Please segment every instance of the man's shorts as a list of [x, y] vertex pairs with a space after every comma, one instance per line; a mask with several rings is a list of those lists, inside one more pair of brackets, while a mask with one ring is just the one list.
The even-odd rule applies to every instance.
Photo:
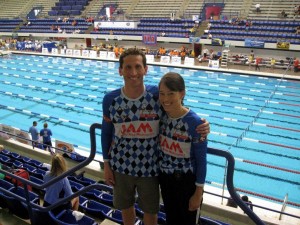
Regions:
[[123, 209], [127, 209], [134, 205], [137, 196], [137, 201], [140, 208], [146, 213], [153, 214], [157, 214], [159, 210], [159, 186], [157, 177], [137, 177], [126, 175], [116, 172], [114, 172], [115, 180], [113, 199], [114, 207], [121, 210]]

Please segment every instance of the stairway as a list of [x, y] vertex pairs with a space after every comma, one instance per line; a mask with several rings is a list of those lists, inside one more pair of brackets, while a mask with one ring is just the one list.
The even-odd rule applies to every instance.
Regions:
[[229, 50], [229, 45], [225, 45], [224, 49], [222, 51], [221, 66], [222, 67], [226, 67], [227, 69], [228, 65], [228, 60], [230, 49]]

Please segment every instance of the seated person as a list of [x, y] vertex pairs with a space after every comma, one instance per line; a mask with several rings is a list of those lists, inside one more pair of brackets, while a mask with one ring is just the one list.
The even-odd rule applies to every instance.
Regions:
[[[65, 198], [73, 194], [71, 187], [71, 186], [67, 177], [64, 178], [49, 186], [45, 188], [44, 205], [42, 206], [46, 207], [57, 202], [58, 201], [63, 198]], [[56, 177], [62, 174], [67, 171], [67, 166], [65, 161], [62, 155], [58, 154], [54, 154], [52, 158], [51, 163], [51, 170], [46, 172], [45, 176], [44, 177], [44, 182], [47, 182]], [[56, 214], [60, 212], [64, 209], [70, 209], [78, 211], [79, 205], [79, 199], [80, 198], [76, 197], [70, 201], [64, 204], [60, 205], [52, 210], [54, 214]]]
[[253, 206], [251, 201], [249, 201], [248, 196], [245, 195], [241, 197], [242, 200], [247, 203], [251, 203], [249, 204], [247, 204], [250, 209], [253, 210]]
[[238, 206], [235, 201], [231, 198], [230, 197], [227, 201], [226, 207], [227, 206], [237, 208]]
[[261, 11], [260, 8], [260, 4], [258, 2], [255, 6], [256, 10], [256, 12], [260, 12]]
[[282, 10], [281, 12], [281, 16], [284, 18], [288, 17], [287, 16], [286, 12], [284, 11], [286, 10]]

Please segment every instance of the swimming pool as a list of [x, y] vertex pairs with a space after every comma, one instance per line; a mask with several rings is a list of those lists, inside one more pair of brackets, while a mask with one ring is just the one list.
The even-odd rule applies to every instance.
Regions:
[[[170, 71], [178, 72], [184, 76], [187, 87], [187, 94], [185, 98], [185, 104], [210, 121], [211, 127], [211, 133], [209, 137], [209, 147], [230, 151], [236, 159], [235, 180], [235, 186], [239, 189], [268, 196], [272, 199], [283, 199], [288, 192], [290, 202], [300, 204], [300, 136], [300, 85], [299, 81], [226, 73], [151, 65], [145, 78], [146, 84], [157, 84], [163, 74]], [[33, 120], [37, 120], [39, 129], [46, 120], [53, 132], [54, 138], [72, 143], [80, 149], [88, 151], [90, 146], [89, 131], [89, 126], [93, 123], [102, 121], [102, 98], [105, 93], [121, 86], [124, 80], [118, 75], [118, 62], [99, 61], [30, 55], [13, 55], [9, 58], [2, 58], [0, 62], [1, 77], [0, 82], [0, 113], [1, 123], [19, 128], [26, 131], [31, 125]], [[209, 155], [207, 181], [211, 185], [219, 185], [223, 183], [225, 161]], [[101, 150], [98, 145], [97, 153], [101, 154]]]

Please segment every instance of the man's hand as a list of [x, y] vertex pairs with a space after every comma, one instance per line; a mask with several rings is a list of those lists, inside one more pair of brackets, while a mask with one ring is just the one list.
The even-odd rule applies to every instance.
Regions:
[[201, 136], [206, 138], [207, 136], [210, 132], [210, 126], [209, 122], [205, 119], [203, 118], [200, 120], [203, 121], [203, 124], [197, 126], [196, 129], [197, 133], [201, 134]]
[[104, 180], [107, 185], [114, 186], [115, 182], [114, 176], [113, 172], [110, 167], [109, 162], [104, 162]]

